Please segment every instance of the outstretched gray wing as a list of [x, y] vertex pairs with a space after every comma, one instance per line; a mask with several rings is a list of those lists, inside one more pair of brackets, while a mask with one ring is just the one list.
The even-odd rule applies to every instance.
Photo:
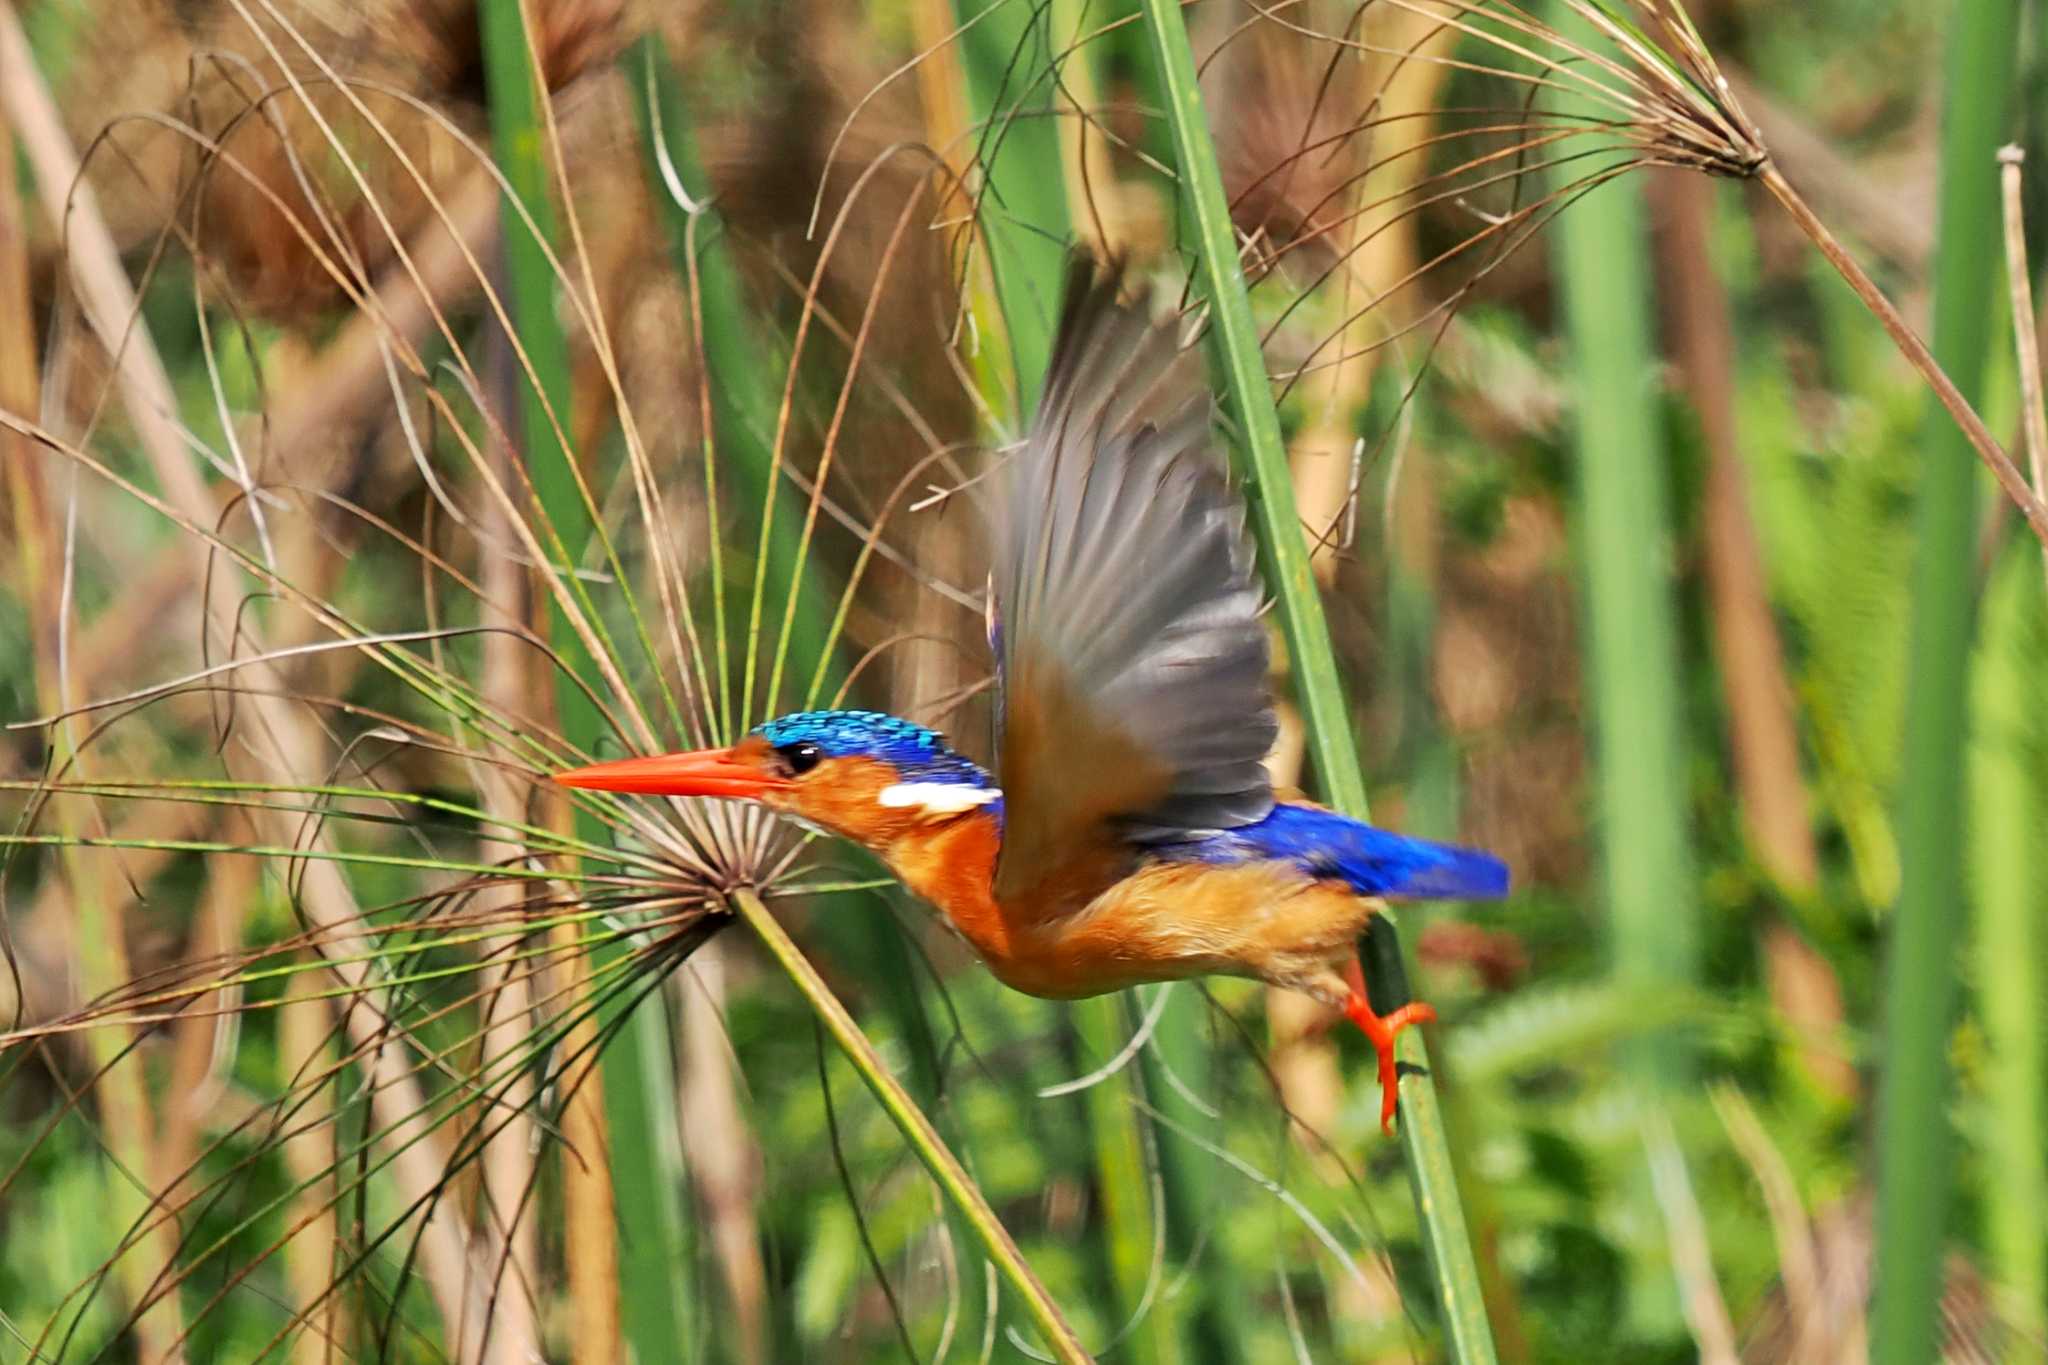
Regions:
[[1082, 261], [1071, 274], [1045, 391], [1029, 438], [1008, 463], [995, 511], [993, 638], [1001, 687], [996, 753], [1004, 800], [1004, 833], [995, 890], [1004, 902], [1040, 902], [1048, 912], [1071, 907], [1116, 874], [1131, 846], [1251, 823], [1267, 814], [1273, 802], [1263, 762], [1277, 734], [1268, 686], [1268, 646], [1241, 503], [1214, 449], [1212, 403], [1199, 359], [1144, 307], [1121, 300], [1117, 275]]

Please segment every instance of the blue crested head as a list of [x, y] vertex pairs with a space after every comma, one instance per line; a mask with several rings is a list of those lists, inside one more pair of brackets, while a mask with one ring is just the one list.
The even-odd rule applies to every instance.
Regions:
[[806, 744], [815, 745], [821, 758], [869, 757], [893, 765], [903, 782], [942, 783], [988, 787], [988, 776], [979, 766], [952, 750], [938, 732], [886, 713], [857, 710], [821, 710], [790, 714], [758, 726], [752, 732], [778, 750]]

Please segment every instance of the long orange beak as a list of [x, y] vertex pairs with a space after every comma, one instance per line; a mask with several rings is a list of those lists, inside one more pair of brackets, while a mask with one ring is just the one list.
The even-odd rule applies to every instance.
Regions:
[[625, 793], [677, 796], [710, 796], [754, 799], [791, 784], [763, 773], [758, 766], [733, 759], [728, 749], [710, 749], [601, 763], [556, 774], [553, 780], [568, 787]]

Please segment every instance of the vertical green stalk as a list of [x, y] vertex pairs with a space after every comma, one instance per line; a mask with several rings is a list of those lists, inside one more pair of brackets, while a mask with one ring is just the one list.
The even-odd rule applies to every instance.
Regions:
[[[591, 532], [569, 453], [559, 437], [556, 423], [567, 429], [570, 398], [568, 343], [554, 308], [556, 281], [542, 241], [508, 201], [502, 216], [507, 311], [532, 369], [532, 382], [522, 379], [515, 432], [521, 442], [540, 509], [556, 530], [571, 568], [577, 563]], [[551, 241], [557, 236], [539, 115], [519, 0], [487, 0], [479, 15], [488, 83], [495, 153], [512, 198], [524, 206], [538, 232]], [[600, 717], [591, 702], [572, 687], [558, 699], [564, 731], [572, 736], [596, 731]], [[583, 672], [591, 662], [580, 641], [564, 627], [558, 645]]]
[[2007, 553], [1989, 591], [1974, 683], [1971, 758], [1970, 850], [1979, 915], [1974, 937], [1976, 994], [1985, 1040], [1984, 1215], [1990, 1266], [2002, 1316], [2029, 1340], [2039, 1340], [2048, 1306], [2048, 1233], [2044, 1233], [2040, 1210], [2048, 1206], [2048, 1097], [2044, 1097], [2043, 1002], [2048, 995], [2038, 926], [2048, 907], [2037, 865], [2040, 833], [2048, 822], [2041, 781], [2048, 759], [2038, 712], [2044, 610], [2036, 557], [2029, 545], [2024, 553]]
[[[1210, 1049], [1204, 1031], [1204, 1004], [1195, 992], [1176, 989], [1161, 1008], [1148, 1046], [1125, 1082], [1158, 1116], [1156, 1121], [1131, 1112], [1122, 1092], [1093, 1096], [1099, 1180], [1107, 1187], [1114, 1179], [1109, 1156], [1121, 1132], [1141, 1139], [1140, 1123], [1149, 1124], [1168, 1254], [1183, 1264], [1196, 1252], [1225, 1195], [1210, 1177], [1214, 1159], [1187, 1136], [1223, 1143], [1222, 1120], [1193, 1103], [1180, 1087], [1207, 1075]], [[1179, 1293], [1155, 1296], [1144, 1333], [1124, 1347], [1140, 1360], [1217, 1362], [1237, 1359], [1247, 1338], [1243, 1296], [1233, 1268], [1212, 1255], [1205, 1274], [1183, 1276]], [[1142, 21], [1094, 38], [1067, 60], [1091, 63], [1095, 71], [1063, 84], [1069, 92], [1109, 88], [1108, 65], [1120, 58], [1128, 63], [1141, 105], [1163, 108], [1164, 96]], [[1054, 3], [1052, 42], [1060, 49], [1077, 40], [1085, 25], [1102, 26], [1122, 17], [1141, 18], [1136, 0], [1116, 0], [1110, 5]], [[1126, 225], [1120, 215], [1122, 192], [1113, 182], [1114, 169], [1100, 158], [1085, 165], [1067, 164], [1062, 181], [1073, 191], [1085, 184], [1110, 201], [1111, 214], [1103, 226], [1112, 237]], [[1126, 1267], [1139, 1249], [1149, 1258], [1152, 1227], [1135, 1199], [1112, 1234], [1112, 1263]], [[1141, 1282], [1125, 1274], [1118, 1280], [1126, 1313], [1137, 1303]], [[1163, 124], [1147, 125], [1160, 161], [1172, 158]], [[1086, 134], [1060, 137], [1064, 157], [1081, 154]], [[1092, 209], [1075, 206], [1085, 232], [1095, 228]], [[1124, 245], [1112, 239], [1103, 246], [1114, 253]], [[1091, 1016], [1082, 1013], [1084, 1033]]]
[[[621, 65], [634, 94], [652, 196], [658, 206], [680, 279], [697, 281], [702, 322], [701, 357], [711, 377], [706, 460], [732, 472], [737, 503], [758, 510], [762, 537], [756, 551], [756, 623], [794, 603], [787, 634], [777, 650], [795, 677], [811, 679], [803, 704], [812, 705], [836, 684], [827, 629], [835, 610], [815, 571], [799, 576], [798, 566], [804, 563], [804, 504], [781, 481], [773, 447], [780, 399], [775, 383], [780, 368], [760, 344], [757, 313], [749, 304], [721, 219], [707, 202], [692, 210], [677, 202], [668, 177], [676, 176], [687, 193], [708, 195], [679, 81], [659, 35], [647, 34], [628, 51]], [[752, 723], [752, 653], [737, 727]], [[723, 602], [713, 604], [723, 630]], [[771, 694], [763, 704], [774, 709], [778, 700]], [[689, 257], [695, 243], [695, 272]]]
[[[1143, 1132], [1127, 1087], [1137, 1068], [1128, 1066], [1121, 1077], [1091, 1086], [1085, 1095], [1104, 1230], [1104, 1248], [1120, 1317], [1126, 1320], [1139, 1308], [1153, 1271], [1154, 1245], [1149, 1174]], [[1129, 992], [1075, 1003], [1074, 1020], [1089, 1063], [1102, 1063], [1113, 1057], [1139, 1022], [1124, 1004], [1134, 998]], [[1118, 1346], [1116, 1355], [1145, 1365], [1173, 1365], [1181, 1360], [1178, 1304], [1158, 1295], [1142, 1324]]]
[[[1694, 979], [1698, 952], [1697, 915], [1686, 805], [1668, 480], [1655, 399], [1650, 275], [1641, 189], [1633, 180], [1621, 180], [1584, 198], [1559, 217], [1551, 231], [1576, 379], [1577, 512], [1594, 709], [1604, 890], [1608, 906], [1614, 974], [1622, 985], [1645, 993], [1685, 988]], [[1685, 1061], [1674, 1039], [1660, 1037], [1633, 1058], [1639, 1076], [1652, 1088], [1683, 1085]]]
[[[1071, 221], [1063, 140], [1052, 112], [1047, 65], [1072, 40], [1071, 23], [1018, 4], [1008, 4], [967, 31], [962, 55], [970, 108], [979, 130], [978, 165], [985, 189], [978, 226], [996, 281], [1002, 331], [1015, 379], [1019, 428], [1030, 419], [1049, 359], [1066, 264]], [[1144, 1072], [1137, 1064], [1091, 1088], [1083, 1100], [1105, 1221], [1105, 1247], [1116, 1320], [1128, 1320], [1139, 1309], [1152, 1268], [1155, 1237], [1145, 1170], [1143, 1121], [1126, 1092]], [[1121, 996], [1076, 1001], [1070, 1013], [1089, 1062], [1106, 1062], [1127, 1037], [1133, 1022]], [[1120, 1349], [1142, 1365], [1180, 1360], [1180, 1303], [1156, 1294], [1143, 1324]], [[1201, 1043], [1188, 998], [1173, 1002], [1154, 1029], [1152, 1046], [1199, 1052]], [[1196, 1190], [1159, 1142], [1165, 1178], [1161, 1195], [1173, 1211], [1191, 1205]], [[956, 0], [955, 15], [964, 24], [986, 8], [990, 0]], [[1186, 1253], [1194, 1238], [1169, 1226], [1169, 1253]]]
[[955, 0], [955, 11], [962, 25], [996, 5], [999, 10], [974, 24], [962, 38], [969, 97], [978, 122], [977, 156], [986, 189], [980, 205], [980, 234], [990, 259], [1016, 379], [1017, 411], [1027, 417], [1034, 409], [1057, 319], [1069, 219], [1062, 176], [1059, 130], [1051, 112], [1051, 83], [1038, 78], [1055, 53], [1042, 6], [1006, 0]]
[[[1217, 1185], [1215, 1159], [1187, 1137], [1191, 1133], [1219, 1146], [1227, 1140], [1217, 1113], [1202, 1111], [1166, 1073], [1192, 1088], [1208, 1073], [1210, 1057], [1202, 1022], [1205, 1006], [1197, 990], [1182, 987], [1165, 1004], [1146, 1052], [1141, 1056], [1142, 1098], [1165, 1121], [1151, 1125], [1163, 1200], [1168, 1251], [1184, 1265], [1202, 1241], [1204, 1230], [1228, 1216], [1218, 1207], [1231, 1195]], [[1242, 1360], [1247, 1340], [1241, 1270], [1212, 1252], [1205, 1273], [1184, 1277], [1176, 1294], [1156, 1300], [1152, 1312], [1164, 1318], [1152, 1339], [1167, 1358], [1211, 1363]], [[1108, 1128], [1098, 1124], [1098, 1145]], [[1120, 1240], [1132, 1238], [1128, 1228]]]
[[[1947, 1045], [1955, 1003], [1957, 954], [1966, 914], [1962, 890], [1965, 715], [1973, 611], [1977, 481], [1964, 437], [1947, 415], [1929, 412], [1921, 479], [1900, 810], [1901, 894], [1892, 925], [1886, 971], [1885, 1071], [1880, 1084], [1878, 1131], [1878, 1248], [1870, 1333], [1873, 1361], [1897, 1365], [1934, 1358], [1952, 1170]], [[1954, 8], [1947, 64], [1932, 351], [1967, 400], [1979, 399], [1995, 315], [1993, 285], [2001, 251], [1995, 156], [2008, 122], [2019, 38], [2017, 0], [1971, 0]]]
[[[651, 992], [606, 1050], [603, 1061], [612, 1175], [620, 1236], [620, 1293], [625, 1332], [641, 1362], [669, 1359], [689, 1337], [690, 1261], [682, 1215], [684, 1175], [673, 1103], [674, 1077], [662, 992]], [[555, 433], [568, 427], [571, 390], [567, 340], [555, 309], [556, 279], [540, 239], [509, 202], [502, 216], [509, 313], [538, 385], [522, 380], [518, 430], [541, 510], [559, 536], [569, 568], [579, 563], [593, 529], [566, 448]], [[510, 189], [541, 235], [554, 236], [554, 215], [534, 66], [520, 0], [487, 0], [478, 11], [496, 157]], [[600, 714], [569, 677], [559, 678], [556, 699], [564, 736], [583, 752], [594, 752], [603, 734]], [[566, 669], [594, 682], [595, 663], [556, 607], [552, 641]], [[605, 832], [589, 815], [578, 815], [579, 837], [601, 843]]]
[[[1630, 178], [1604, 186], [1562, 213], [1550, 231], [1575, 373], [1577, 536], [1582, 573], [1603, 883], [1614, 981], [1624, 990], [1648, 999], [1684, 990], [1693, 982], [1698, 967], [1698, 916], [1684, 777], [1685, 763], [1666, 458], [1655, 403], [1650, 273], [1641, 187]], [[1685, 1086], [1690, 1064], [1679, 1037], [1668, 1031], [1635, 1041], [1624, 1058], [1642, 1102]], [[1652, 1335], [1676, 1322], [1679, 1308], [1671, 1275], [1651, 1272], [1632, 1277], [1629, 1312], [1636, 1331]], [[1668, 1269], [1668, 1246], [1661, 1237], [1646, 1236], [1639, 1249], [1643, 1266]], [[1633, 1192], [1647, 1228], [1655, 1228], [1653, 1193], [1645, 1167]]]
[[[1173, 139], [1183, 204], [1201, 257], [1198, 279], [1209, 308], [1210, 341], [1224, 373], [1228, 403], [1241, 435], [1239, 466], [1255, 519], [1267, 580], [1275, 591], [1323, 793], [1337, 809], [1362, 818], [1367, 810], [1365, 786], [1327, 624], [1294, 502], [1291, 475], [1236, 248], [1236, 238], [1178, 0], [1144, 0], [1144, 10]], [[1407, 1030], [1402, 1037], [1402, 1060], [1414, 1064], [1401, 1081], [1401, 1135], [1443, 1326], [1454, 1360], [1492, 1362], [1495, 1352], [1451, 1160], [1419, 1030]], [[1376, 1003], [1405, 990], [1400, 954], [1389, 927], [1367, 935], [1365, 966]]]
[[[177, 1238], [156, 1198], [156, 1155], [149, 1140], [158, 1127], [132, 1034], [127, 1029], [95, 1028], [86, 1033], [87, 1052], [96, 1071], [94, 1092], [107, 1155], [101, 1219], [120, 1249], [111, 1261], [111, 1278], [130, 1313], [129, 1326], [143, 1359], [171, 1356], [187, 1325], [181, 1322], [179, 1296], [163, 1288], [176, 1283]], [[89, 993], [118, 990], [133, 979], [122, 943], [121, 909], [104, 895], [106, 880], [71, 846], [63, 849], [60, 860], [78, 936], [77, 958], [81, 982]]]

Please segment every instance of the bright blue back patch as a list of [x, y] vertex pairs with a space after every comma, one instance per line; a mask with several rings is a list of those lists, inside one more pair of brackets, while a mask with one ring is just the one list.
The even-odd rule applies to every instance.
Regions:
[[1400, 836], [1318, 808], [1280, 803], [1261, 821], [1160, 850], [1168, 857], [1186, 857], [1219, 864], [1267, 860], [1292, 862], [1315, 877], [1341, 880], [1361, 894], [1432, 899], [1494, 899], [1507, 894], [1510, 876], [1504, 863], [1487, 853]]
[[758, 726], [753, 732], [777, 748], [803, 742], [816, 743], [827, 757], [866, 757], [894, 765], [901, 781], [945, 783], [983, 787], [990, 786], [985, 770], [950, 749], [939, 733], [886, 713], [854, 710], [825, 710], [791, 714]]

